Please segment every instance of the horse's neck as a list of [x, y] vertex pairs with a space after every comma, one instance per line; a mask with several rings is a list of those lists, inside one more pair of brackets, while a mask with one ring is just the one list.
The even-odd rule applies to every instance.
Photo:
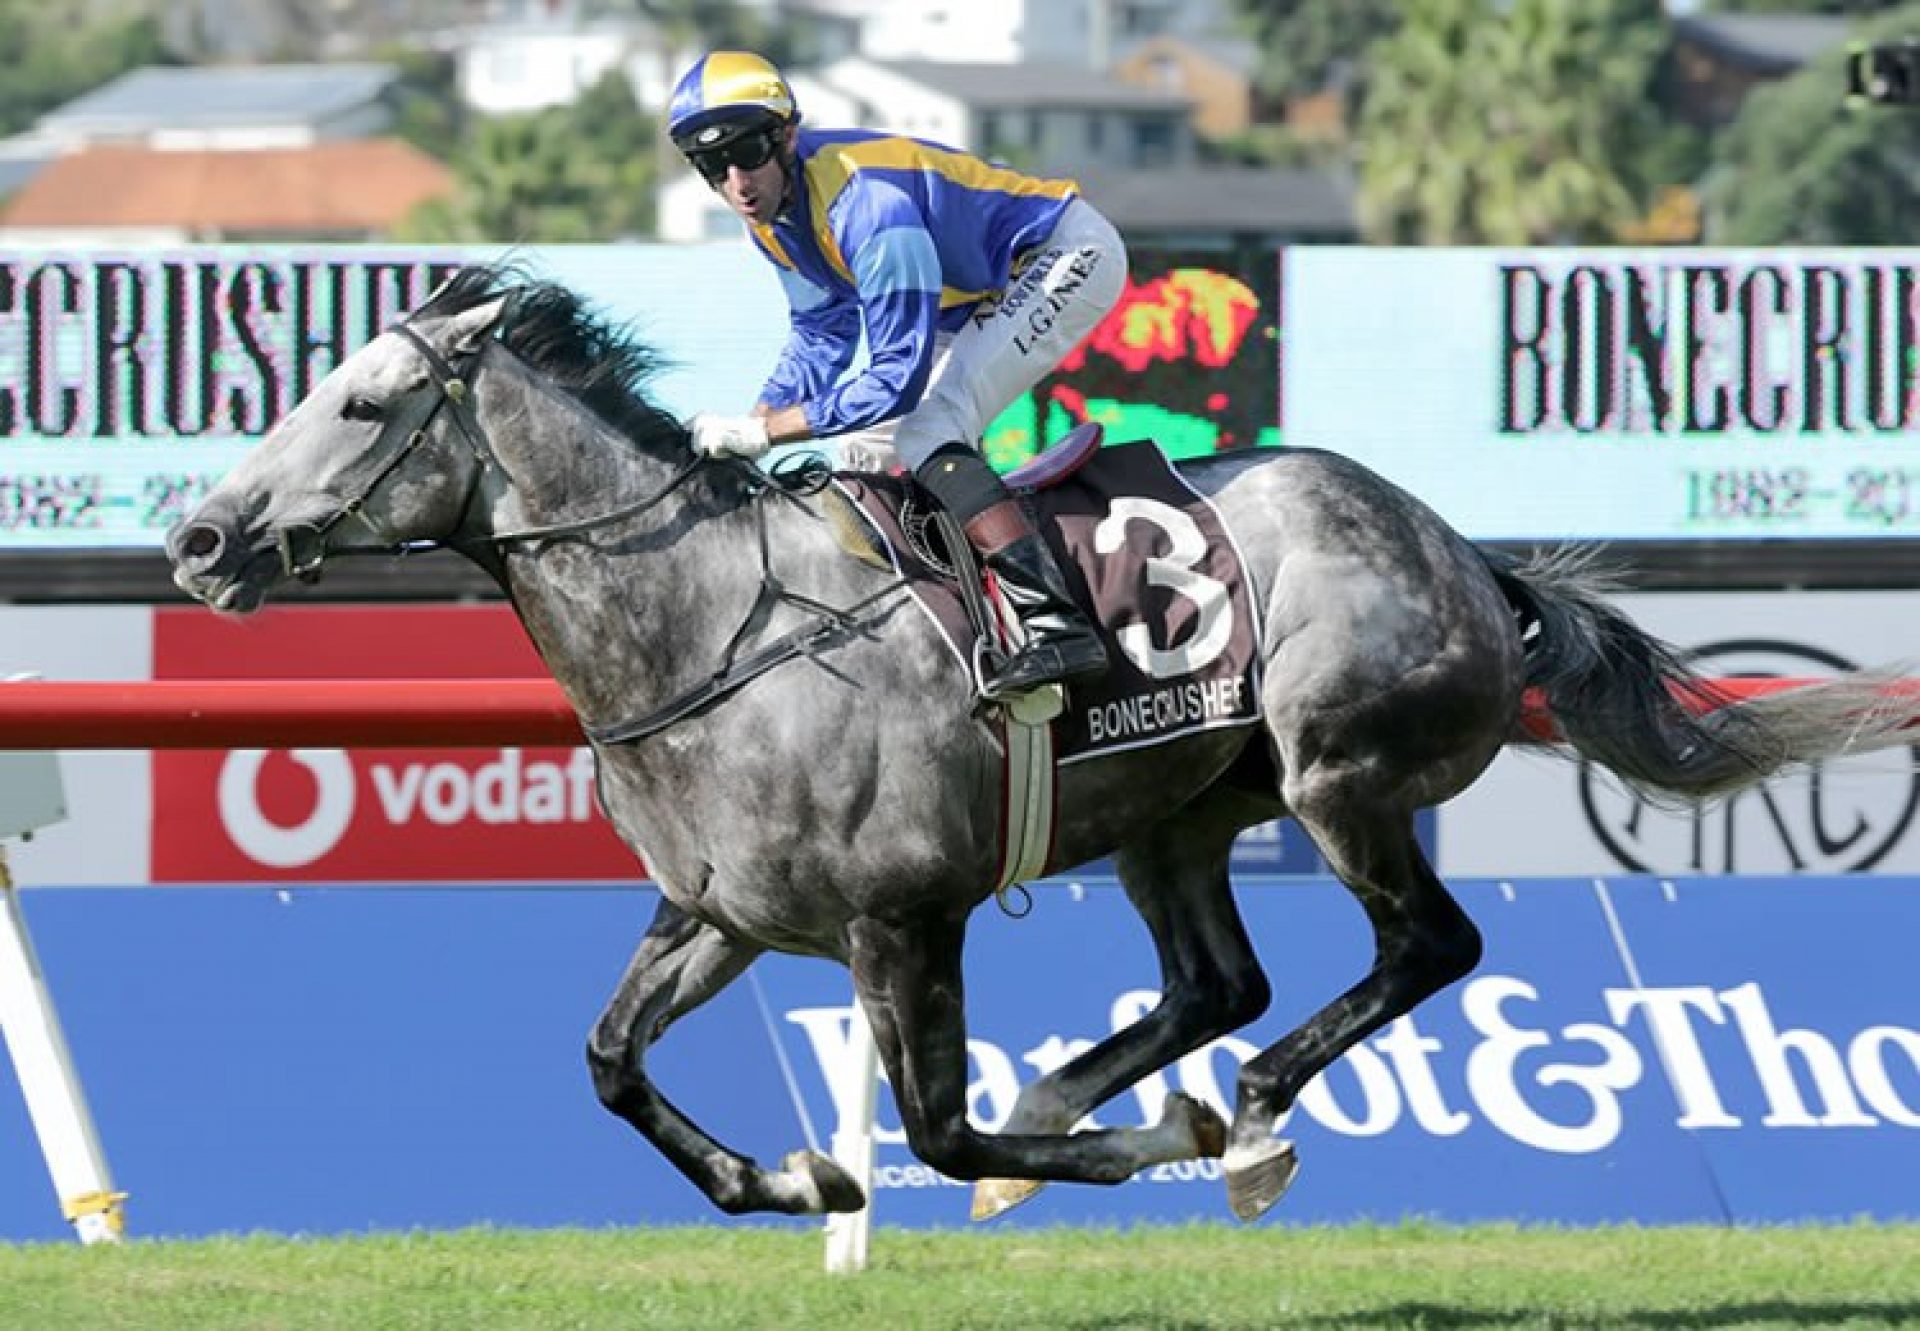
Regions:
[[[495, 568], [533, 642], [583, 718], [591, 725], [627, 720], [663, 704], [718, 667], [729, 639], [747, 615], [762, 583], [754, 507], [718, 469], [704, 469], [646, 512], [573, 536], [506, 549]], [[504, 532], [591, 518], [661, 493], [685, 460], [649, 454], [570, 401], [528, 385], [522, 402], [507, 405], [513, 429], [490, 438], [505, 472], [488, 490], [491, 530]], [[792, 526], [777, 512], [766, 515], [777, 530]], [[779, 532], [775, 543], [790, 545], [803, 534]]]

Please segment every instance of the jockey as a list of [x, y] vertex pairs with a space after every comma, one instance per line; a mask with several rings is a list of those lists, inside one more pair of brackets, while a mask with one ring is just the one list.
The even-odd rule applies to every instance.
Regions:
[[[1050, 550], [979, 450], [986, 424], [1060, 363], [1119, 300], [1128, 260], [1119, 234], [1068, 182], [1033, 178], [933, 143], [876, 131], [803, 129], [791, 87], [774, 65], [754, 54], [713, 51], [686, 71], [671, 94], [667, 128], [676, 146], [747, 226], [755, 245], [778, 271], [790, 305], [790, 337], [749, 416], [699, 415], [690, 422], [695, 448], [708, 455], [760, 456], [774, 443], [833, 437], [847, 457], [887, 443], [923, 485], [960, 523], [1022, 621], [1027, 644], [984, 688], [990, 698], [1097, 676], [1108, 666], [1101, 640], [1071, 595]], [[863, 332], [869, 353], [862, 369], [849, 375]]]

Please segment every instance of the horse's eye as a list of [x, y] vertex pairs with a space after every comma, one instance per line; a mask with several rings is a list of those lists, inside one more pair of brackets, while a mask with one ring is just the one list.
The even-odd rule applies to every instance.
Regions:
[[383, 407], [378, 403], [363, 396], [353, 396], [348, 399], [341, 409], [341, 414], [344, 419], [359, 421], [377, 422], [383, 418]]

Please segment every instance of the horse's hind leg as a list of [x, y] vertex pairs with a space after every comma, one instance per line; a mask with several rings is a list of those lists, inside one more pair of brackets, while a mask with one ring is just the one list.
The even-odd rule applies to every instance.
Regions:
[[598, 1095], [607, 1108], [637, 1129], [720, 1209], [731, 1214], [767, 1211], [802, 1214], [858, 1210], [865, 1202], [857, 1183], [831, 1160], [810, 1150], [789, 1155], [780, 1171], [769, 1171], [714, 1141], [657, 1091], [644, 1069], [645, 1050], [680, 1016], [708, 1000], [743, 972], [760, 951], [687, 916], [663, 898], [654, 920], [589, 1039], [588, 1059]]
[[930, 916], [909, 920], [860, 917], [849, 927], [850, 961], [856, 988], [891, 1081], [911, 1148], [919, 1157], [951, 1177], [972, 1180], [990, 1176], [1116, 1184], [1152, 1164], [1219, 1153], [1225, 1128], [1213, 1112], [1182, 1096], [1169, 1102], [1164, 1120], [1153, 1128], [1041, 1134], [986, 1134], [967, 1121], [968, 1064], [961, 960], [965, 918]]
[[1429, 866], [1415, 839], [1411, 809], [1369, 801], [1358, 768], [1340, 772], [1316, 771], [1305, 781], [1289, 782], [1286, 792], [1295, 814], [1344, 884], [1357, 896], [1373, 927], [1376, 944], [1375, 963], [1365, 978], [1294, 1031], [1244, 1065], [1239, 1078], [1237, 1110], [1223, 1164], [1233, 1211], [1243, 1220], [1255, 1219], [1280, 1199], [1296, 1169], [1291, 1145], [1273, 1138], [1274, 1125], [1308, 1083], [1349, 1048], [1472, 970], [1481, 956], [1480, 934]]
[[[1279, 809], [1231, 791], [1217, 790], [1155, 826], [1148, 834], [1121, 848], [1115, 862], [1122, 883], [1154, 939], [1162, 976], [1160, 1001], [1148, 1014], [1023, 1089], [1002, 1131], [1010, 1133], [1065, 1133], [1101, 1104], [1201, 1046], [1258, 1018], [1267, 1006], [1271, 990], [1251, 946], [1232, 895], [1228, 866], [1234, 838], [1241, 829], [1275, 815]], [[976, 1185], [972, 1218], [986, 1220], [1029, 1198], [1041, 1185], [1031, 1180], [986, 1179]]]

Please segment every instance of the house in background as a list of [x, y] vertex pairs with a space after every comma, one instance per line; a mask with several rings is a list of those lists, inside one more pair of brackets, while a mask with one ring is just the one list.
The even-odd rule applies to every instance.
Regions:
[[1204, 138], [1218, 140], [1244, 134], [1253, 124], [1281, 118], [1282, 108], [1269, 105], [1255, 87], [1258, 48], [1243, 39], [1163, 35], [1134, 44], [1113, 64], [1112, 75], [1123, 82], [1184, 97], [1192, 103], [1194, 129]]
[[24, 186], [41, 170], [60, 155], [55, 147], [31, 133], [0, 139], [0, 203]]
[[522, 113], [570, 104], [612, 70], [623, 70], [639, 104], [652, 112], [665, 106], [678, 65], [689, 62], [662, 50], [662, 37], [654, 25], [641, 19], [614, 17], [586, 18], [573, 3], [537, 6], [458, 31], [445, 42], [453, 50], [457, 91], [465, 104], [486, 116]]
[[9, 239], [124, 244], [227, 240], [365, 240], [385, 237], [414, 206], [452, 191], [448, 168], [397, 139], [381, 137], [394, 122], [390, 94], [399, 72], [385, 63], [344, 63], [249, 66], [151, 67], [133, 71], [45, 114], [22, 141], [46, 155], [0, 206], [0, 229]]
[[1757, 86], [1789, 76], [1814, 59], [1845, 42], [1854, 23], [1845, 16], [1808, 14], [1695, 13], [1675, 16], [1670, 94], [1674, 114], [1691, 123], [1713, 129], [1732, 123], [1749, 93]]
[[171, 67], [151, 66], [131, 71], [45, 114], [35, 124], [33, 135], [62, 153], [103, 145], [138, 145], [158, 149], [224, 150], [304, 147], [323, 142], [371, 137], [386, 132], [395, 119], [389, 93], [399, 76], [396, 67], [378, 62], [237, 66]]
[[1013, 65], [925, 61], [884, 62], [854, 57], [821, 70], [820, 80], [857, 102], [859, 124], [931, 139], [1042, 174], [1089, 167], [1139, 168], [1176, 166], [1193, 160], [1197, 152], [1190, 125], [1190, 104], [1186, 96], [1126, 84], [1104, 74], [1071, 65], [1031, 62]]
[[1189, 251], [1264, 250], [1291, 244], [1353, 244], [1359, 241], [1354, 181], [1345, 173], [1304, 169], [1259, 169], [1214, 165], [1193, 165], [1162, 171], [1091, 170], [1074, 174], [1085, 198], [1113, 222], [1131, 247]]
[[[792, 81], [805, 123], [817, 127], [865, 126], [932, 140], [1043, 174], [1070, 174], [1085, 169], [1124, 171], [1174, 168], [1194, 163], [1196, 151], [1185, 97], [1132, 86], [1082, 68], [1064, 65], [980, 65], [922, 61], [887, 63], [854, 56]], [[659, 233], [662, 240], [689, 241], [740, 235], [740, 224], [702, 180], [688, 172], [664, 184], [658, 199]]]
[[212, 242], [358, 242], [384, 239], [416, 206], [451, 194], [455, 179], [447, 167], [398, 139], [337, 140], [304, 147], [229, 150], [166, 150], [140, 146], [102, 146], [60, 156], [0, 206], [0, 241], [20, 243], [131, 245]]
[[1232, 21], [1230, 0], [892, 0], [869, 5], [861, 30], [860, 53], [876, 60], [946, 60], [967, 63], [1048, 62], [1104, 71], [1111, 66], [1116, 52], [1149, 38], [1169, 35], [1191, 37], [1230, 31]]
[[861, 41], [866, 21], [879, 7], [870, 0], [783, 0], [774, 5], [798, 62], [810, 66], [820, 66], [861, 52]]

